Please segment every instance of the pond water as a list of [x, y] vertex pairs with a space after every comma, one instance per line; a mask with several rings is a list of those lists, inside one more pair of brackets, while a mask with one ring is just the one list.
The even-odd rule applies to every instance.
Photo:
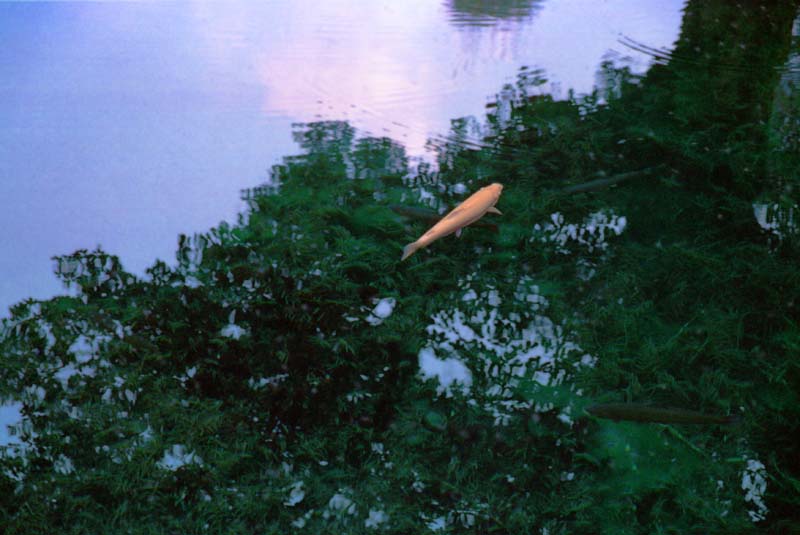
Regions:
[[684, 1], [643, 3], [626, 0], [600, 2], [486, 1], [405, 2], [277, 0], [262, 3], [38, 3], [0, 5], [0, 218], [0, 317], [13, 302], [29, 297], [46, 298], [62, 290], [52, 273], [51, 256], [98, 246], [120, 257], [126, 269], [140, 274], [158, 258], [172, 264], [178, 234], [201, 232], [223, 220], [233, 221], [243, 205], [238, 192], [265, 181], [270, 167], [297, 149], [291, 138], [291, 124], [325, 119], [346, 120], [360, 130], [402, 141], [410, 155], [423, 156], [427, 137], [447, 132], [451, 118], [483, 115], [485, 103], [523, 66], [543, 69], [549, 81], [545, 88], [561, 99], [570, 91], [590, 92], [602, 60], [625, 61], [636, 73], [644, 71], [653, 59], [620, 44], [621, 36], [667, 50], [677, 40]]
[[[272, 532], [455, 531], [462, 533], [800, 533], [798, 425], [800, 206], [800, 13], [792, 2], [736, 3], [719, 0], [668, 4], [457, 0], [393, 3], [284, 1], [264, 3], [0, 3], [0, 374], [0, 521], [9, 532], [108, 531], [109, 517], [118, 532]], [[72, 296], [47, 299], [60, 291], [57, 279], [71, 283]]]

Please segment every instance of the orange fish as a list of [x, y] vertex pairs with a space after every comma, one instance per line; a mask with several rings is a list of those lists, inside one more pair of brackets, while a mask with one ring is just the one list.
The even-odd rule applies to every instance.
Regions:
[[462, 228], [476, 221], [488, 212], [503, 215], [494, 206], [498, 200], [503, 188], [500, 183], [494, 183], [479, 190], [465, 200], [450, 212], [417, 240], [405, 246], [401, 261], [406, 259], [419, 249], [425, 247], [434, 241], [453, 233], [459, 236]]

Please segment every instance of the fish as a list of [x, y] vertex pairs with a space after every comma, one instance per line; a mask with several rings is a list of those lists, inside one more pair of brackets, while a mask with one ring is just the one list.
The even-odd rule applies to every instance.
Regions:
[[[420, 220], [430, 224], [434, 224], [441, 220], [443, 216], [434, 210], [429, 208], [393, 204], [388, 206], [392, 211], [406, 218]], [[473, 226], [490, 229], [494, 232], [499, 232], [498, 225], [480, 220], [473, 223]]]
[[694, 424], [733, 424], [740, 422], [740, 417], [736, 415], [725, 416], [717, 415], [711, 415], [689, 410], [656, 407], [633, 403], [607, 403], [591, 405], [585, 409], [589, 414], [597, 417], [615, 420], [622, 420], [640, 422]]
[[403, 261], [421, 248], [425, 247], [434, 241], [453, 233], [459, 236], [462, 228], [476, 221], [488, 212], [503, 215], [495, 206], [503, 189], [502, 184], [494, 183], [480, 189], [465, 200], [439, 221], [417, 240], [405, 246], [401, 259]]
[[599, 190], [612, 185], [644, 175], [648, 175], [655, 171], [662, 169], [664, 165], [659, 165], [649, 168], [618, 174], [608, 178], [602, 178], [564, 188], [561, 191], [562, 194], [570, 194], [588, 192]]

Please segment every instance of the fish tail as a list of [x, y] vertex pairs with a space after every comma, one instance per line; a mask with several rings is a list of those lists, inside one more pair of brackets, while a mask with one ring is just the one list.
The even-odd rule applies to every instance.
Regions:
[[403, 255], [401, 256], [401, 262], [410, 256], [420, 248], [420, 243], [416, 241], [411, 243], [410, 243], [404, 247], [403, 251]]

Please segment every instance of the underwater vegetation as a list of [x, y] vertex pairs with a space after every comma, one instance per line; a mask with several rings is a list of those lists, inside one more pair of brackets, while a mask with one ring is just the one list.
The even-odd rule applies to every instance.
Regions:
[[[345, 122], [299, 124], [294, 134], [303, 152], [273, 168], [270, 182], [242, 193], [250, 208], [237, 220], [192, 237], [179, 236], [174, 266], [157, 261], [142, 278], [126, 272], [119, 259], [96, 249], [55, 258], [56, 274], [72, 290], [68, 296], [18, 303], [0, 329], [0, 410], [20, 416], [0, 458], [0, 525], [6, 533], [425, 533], [791, 533], [800, 531], [800, 402], [798, 233], [759, 225], [752, 203], [796, 204], [799, 155], [791, 146], [791, 122], [776, 119], [775, 88], [784, 78], [780, 67], [798, 48], [791, 35], [794, 6], [740, 8], [722, 2], [688, 3], [682, 36], [673, 55], [639, 78], [622, 66], [605, 65], [597, 92], [557, 101], [543, 92], [545, 73], [525, 68], [487, 111], [484, 146], [438, 143], [437, 168], [408, 160], [402, 147], [385, 138], [362, 138]], [[470, 224], [459, 239], [443, 238], [401, 263], [397, 253], [431, 222], [398, 216], [396, 205], [440, 212], [494, 181], [504, 185], [496, 231]], [[691, 425], [591, 418], [592, 406], [619, 407], [622, 402], [741, 418], [738, 425]], [[470, 122], [454, 120], [454, 141]]]

